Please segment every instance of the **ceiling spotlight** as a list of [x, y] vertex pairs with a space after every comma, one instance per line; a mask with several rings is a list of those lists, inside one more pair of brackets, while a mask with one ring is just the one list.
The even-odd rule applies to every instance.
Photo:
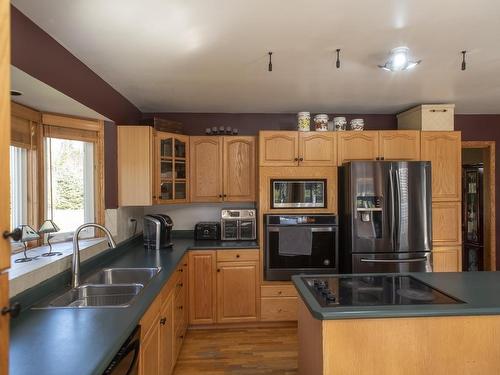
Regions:
[[11, 90], [10, 93], [11, 96], [21, 96], [23, 93], [21, 91], [15, 90]]
[[399, 47], [392, 49], [388, 61], [386, 61], [384, 65], [378, 65], [379, 68], [389, 71], [399, 71], [408, 70], [413, 68], [419, 64], [422, 60], [414, 61], [410, 60], [409, 55], [409, 48], [405, 47]]

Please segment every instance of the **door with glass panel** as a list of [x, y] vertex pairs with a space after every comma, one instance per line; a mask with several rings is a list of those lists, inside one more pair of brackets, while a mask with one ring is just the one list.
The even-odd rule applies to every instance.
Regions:
[[188, 136], [161, 132], [155, 132], [155, 163], [156, 167], [155, 180], [154, 199], [157, 204], [188, 202], [188, 162], [189, 148]]

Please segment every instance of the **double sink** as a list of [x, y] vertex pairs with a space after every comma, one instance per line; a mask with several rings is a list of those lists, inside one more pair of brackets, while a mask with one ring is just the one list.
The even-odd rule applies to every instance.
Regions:
[[158, 267], [152, 268], [107, 268], [103, 269], [86, 279], [84, 284], [70, 290], [52, 300], [47, 304], [36, 308], [48, 309], [55, 308], [94, 308], [127, 307], [131, 305], [136, 297], [142, 290], [162, 269]]

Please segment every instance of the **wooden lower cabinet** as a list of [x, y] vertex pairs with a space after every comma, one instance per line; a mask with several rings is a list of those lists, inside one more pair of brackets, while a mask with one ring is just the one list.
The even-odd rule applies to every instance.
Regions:
[[199, 324], [212, 324], [216, 322], [216, 256], [216, 250], [203, 251], [189, 251], [189, 323], [194, 325]]
[[433, 264], [433, 272], [461, 272], [462, 268], [462, 255], [461, 246], [456, 246], [452, 247], [434, 247], [432, 252]]
[[140, 367], [139, 372], [142, 375], [160, 375], [160, 365], [161, 361], [160, 354], [160, 327], [158, 315], [155, 315], [155, 326], [150, 328], [150, 329], [141, 340], [139, 367]]
[[433, 246], [453, 246], [461, 244], [462, 240], [461, 238], [462, 234], [461, 211], [461, 202], [432, 202], [432, 228]]
[[173, 293], [170, 293], [161, 310], [160, 327], [160, 361], [159, 359], [160, 367], [160, 375], [169, 375], [172, 373], [175, 359], [174, 358], [173, 344], [174, 330], [173, 296]]
[[222, 323], [256, 321], [258, 318], [257, 296], [259, 288], [258, 281], [258, 263], [254, 261], [249, 262], [223, 262], [217, 263], [217, 322]]
[[[177, 358], [181, 348], [187, 327], [187, 314], [183, 312], [186, 308], [188, 281], [187, 275], [189, 270], [187, 254], [182, 260], [158, 296], [153, 302], [141, 319], [140, 323], [141, 327], [141, 345], [139, 361], [139, 371], [140, 375], [168, 375], [172, 374], [175, 364]], [[183, 309], [176, 309], [181, 305]], [[176, 313], [176, 311], [181, 311], [181, 313]]]
[[189, 256], [189, 323], [194, 325], [205, 324], [250, 322], [259, 320], [260, 289], [259, 284], [259, 250], [247, 249], [233, 250], [190, 251]]
[[261, 298], [261, 321], [297, 321], [297, 315], [298, 297], [276, 297], [268, 298]]

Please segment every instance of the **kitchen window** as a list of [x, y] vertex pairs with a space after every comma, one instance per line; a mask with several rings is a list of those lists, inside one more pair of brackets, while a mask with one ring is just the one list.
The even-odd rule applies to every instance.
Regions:
[[28, 222], [28, 188], [27, 190], [28, 180], [27, 176], [28, 172], [28, 150], [24, 148], [10, 145], [10, 228], [12, 229]]
[[[37, 230], [45, 220], [52, 219], [60, 228], [59, 232], [51, 234], [51, 242], [68, 241], [78, 226], [87, 222], [104, 223], [104, 216], [103, 121], [84, 119], [61, 115], [42, 113], [25, 106], [12, 102], [10, 161], [10, 221], [11, 229], [26, 224]], [[28, 242], [28, 247], [40, 246], [47, 241], [47, 235], [40, 240]], [[81, 233], [82, 237], [94, 237], [101, 234], [91, 229]], [[21, 242], [12, 242], [12, 252], [16, 253], [23, 248]]]
[[[53, 236], [55, 241], [70, 239], [74, 230], [79, 226], [88, 222], [93, 222], [95, 218], [94, 203], [94, 143], [50, 137], [45, 137], [44, 141], [45, 157], [45, 172], [46, 180], [45, 208], [46, 216], [51, 218], [60, 227], [60, 231]], [[94, 237], [94, 230], [82, 231], [81, 237]]]
[[[60, 231], [52, 235], [52, 241], [64, 241], [71, 240], [74, 232], [80, 225], [90, 222], [103, 223], [104, 192], [103, 185], [103, 125], [101, 121], [79, 119], [51, 114], [42, 114], [43, 132], [44, 187], [43, 200], [44, 219], [51, 219], [59, 226]], [[95, 237], [94, 228], [87, 228], [81, 232], [80, 238], [86, 238]]]

